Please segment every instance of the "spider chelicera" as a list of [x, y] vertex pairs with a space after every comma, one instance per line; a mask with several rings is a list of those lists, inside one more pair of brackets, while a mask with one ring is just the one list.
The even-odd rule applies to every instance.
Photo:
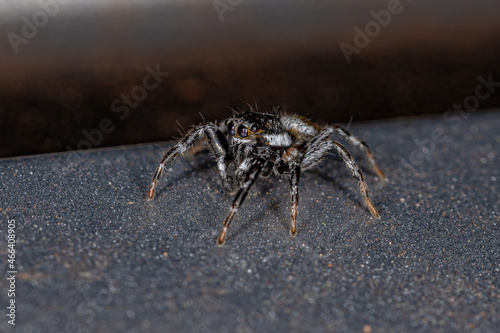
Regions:
[[[364, 152], [372, 168], [379, 178], [385, 180], [385, 176], [377, 165], [367, 144], [337, 125], [329, 126], [320, 126], [300, 116], [281, 113], [277, 109], [273, 109], [273, 113], [261, 113], [251, 108], [247, 111], [237, 112], [218, 127], [216, 123], [204, 123], [190, 129], [179, 142], [170, 148], [161, 161], [154, 174], [147, 197], [151, 201], [154, 197], [158, 181], [167, 164], [197, 145], [204, 137], [217, 162], [218, 169], [223, 188], [230, 193], [236, 193], [230, 212], [223, 224], [223, 228], [217, 240], [219, 245], [223, 245], [230, 223], [251, 187], [259, 176], [266, 177], [273, 173], [289, 178], [291, 195], [291, 235], [296, 236], [297, 209], [299, 197], [298, 186], [301, 172], [312, 168], [321, 162], [331, 148], [335, 148], [358, 183], [362, 197], [374, 218], [381, 218], [370, 199], [368, 188], [361, 171], [353, 158], [345, 147], [331, 138], [335, 133]], [[228, 168], [233, 163], [235, 167], [234, 175], [228, 175]]]

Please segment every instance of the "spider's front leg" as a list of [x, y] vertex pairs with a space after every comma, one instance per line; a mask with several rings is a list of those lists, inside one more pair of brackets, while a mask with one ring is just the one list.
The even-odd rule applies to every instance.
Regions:
[[227, 169], [231, 159], [231, 154], [229, 150], [229, 145], [225, 137], [215, 124], [211, 123], [199, 125], [189, 130], [183, 138], [176, 144], [170, 148], [161, 161], [155, 172], [148, 192], [147, 199], [148, 201], [153, 200], [158, 181], [165, 168], [166, 164], [172, 163], [179, 155], [182, 155], [197, 144], [201, 138], [205, 135], [210, 148], [216, 157], [220, 176], [223, 186], [226, 190], [231, 191], [234, 187], [234, 181], [227, 173]]
[[289, 175], [290, 186], [291, 200], [291, 223], [290, 234], [295, 237], [297, 230], [297, 217], [298, 209], [299, 193], [298, 188], [301, 170], [301, 163], [302, 155], [297, 148], [291, 147], [283, 152], [282, 157], [283, 159], [279, 160], [277, 164], [275, 164], [275, 170], [278, 174], [283, 175]]
[[296, 236], [296, 227], [297, 215], [299, 195], [298, 192], [298, 185], [300, 177], [300, 165], [297, 163], [290, 163], [290, 170], [291, 174], [290, 179], [291, 201], [291, 217], [292, 219], [290, 232], [292, 236]]
[[241, 172], [240, 185], [240, 189], [236, 195], [234, 200], [230, 211], [226, 219], [223, 224], [223, 229], [220, 234], [218, 238], [218, 245], [223, 245], [226, 237], [227, 231], [232, 220], [242, 203], [246, 197], [250, 188], [255, 182], [266, 163], [260, 159], [246, 159], [242, 165], [239, 169]]

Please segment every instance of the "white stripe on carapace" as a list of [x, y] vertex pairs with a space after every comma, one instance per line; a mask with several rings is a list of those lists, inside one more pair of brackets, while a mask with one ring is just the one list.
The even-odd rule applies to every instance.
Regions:
[[261, 136], [267, 141], [268, 145], [276, 147], [287, 147], [291, 145], [292, 143], [292, 139], [288, 133], [282, 133], [278, 134], [265, 134]]

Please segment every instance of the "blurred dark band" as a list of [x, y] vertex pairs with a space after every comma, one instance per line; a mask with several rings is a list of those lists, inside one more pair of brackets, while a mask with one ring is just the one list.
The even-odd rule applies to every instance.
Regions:
[[0, 157], [100, 147], [166, 140], [178, 135], [179, 123], [185, 128], [203, 120], [223, 119], [231, 113], [227, 107], [244, 108], [248, 102], [262, 110], [278, 106], [321, 122], [345, 122], [427, 114], [443, 114], [470, 99], [468, 110], [500, 107], [500, 3], [496, 1], [408, 1], [235, 1], [90, 1], [64, 0], [16, 1], [0, 0], [0, 107], [1, 137]]

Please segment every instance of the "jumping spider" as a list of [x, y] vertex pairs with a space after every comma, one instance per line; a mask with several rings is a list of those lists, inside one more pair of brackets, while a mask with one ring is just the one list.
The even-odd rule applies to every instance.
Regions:
[[[224, 243], [228, 227], [251, 187], [259, 176], [267, 177], [272, 173], [289, 178], [291, 193], [291, 235], [296, 236], [297, 207], [299, 198], [298, 185], [301, 171], [310, 169], [320, 163], [330, 149], [335, 148], [352, 174], [358, 181], [361, 194], [367, 207], [375, 218], [381, 218], [370, 199], [367, 185], [360, 169], [346, 148], [330, 137], [337, 134], [364, 152], [371, 166], [380, 179], [385, 179], [383, 172], [379, 169], [367, 144], [337, 125], [329, 126], [320, 126], [298, 115], [279, 114], [278, 109], [273, 109], [273, 114], [259, 112], [251, 108], [242, 112], [237, 112], [218, 127], [215, 123], [204, 123], [190, 129], [180, 141], [168, 150], [155, 171], [147, 197], [151, 201], [154, 197], [158, 181], [166, 165], [198, 144], [201, 139], [205, 138], [212, 153], [217, 162], [219, 174], [224, 189], [230, 193], [236, 193], [230, 212], [223, 224], [223, 228], [218, 238], [219, 246]], [[228, 174], [228, 168], [232, 162], [236, 168], [233, 176]]]

